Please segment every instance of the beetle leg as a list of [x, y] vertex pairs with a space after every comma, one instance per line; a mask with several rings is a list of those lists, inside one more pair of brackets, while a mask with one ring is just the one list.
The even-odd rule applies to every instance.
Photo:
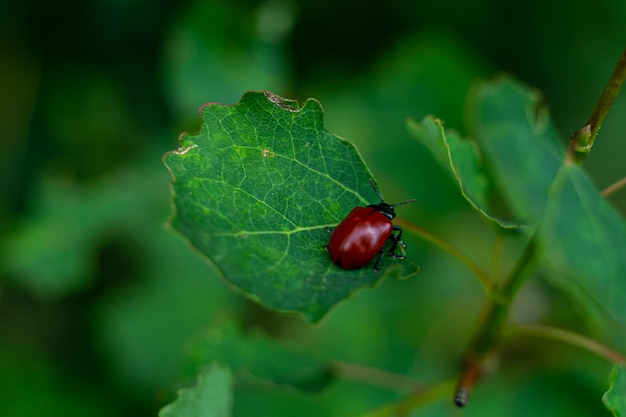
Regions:
[[[331, 235], [334, 230], [334, 228], [329, 227], [325, 227], [326, 232], [330, 233]], [[329, 249], [328, 245], [325, 245], [324, 248], [327, 251], [329, 251]]]
[[[388, 252], [388, 255], [395, 259], [400, 259], [400, 260], [405, 258], [405, 248], [407, 247], [405, 243], [401, 238], [402, 234], [402, 230], [400, 226], [396, 226], [394, 225], [392, 230], [397, 232], [397, 234], [391, 234], [388, 239], [393, 241], [393, 242]], [[379, 265], [385, 253], [385, 248], [383, 247], [379, 253], [377, 260], [374, 266], [374, 271], [379, 271]], [[396, 250], [399, 243], [402, 253], [397, 255]]]
[[385, 252], [385, 248], [383, 247], [380, 251], [376, 262], [373, 269], [377, 272], [380, 272], [379, 265], [383, 257]]
[[[394, 241], [389, 251], [389, 255], [395, 259], [405, 259], [405, 252], [406, 244], [401, 239], [402, 234], [402, 230], [400, 226], [393, 225], [393, 231], [399, 232], [395, 235], [392, 233], [389, 238]], [[396, 249], [399, 242], [401, 248], [402, 254], [397, 254]]]

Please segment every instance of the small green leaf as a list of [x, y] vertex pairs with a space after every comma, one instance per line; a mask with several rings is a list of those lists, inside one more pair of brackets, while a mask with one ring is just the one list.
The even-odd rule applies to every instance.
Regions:
[[227, 417], [231, 415], [232, 399], [232, 376], [229, 370], [225, 367], [214, 364], [211, 368], [201, 373], [198, 377], [197, 384], [191, 388], [181, 389], [178, 393], [178, 397], [173, 403], [169, 404], [160, 410], [159, 417]]
[[603, 401], [606, 407], [617, 417], [622, 417], [626, 416], [626, 368], [623, 363], [621, 363], [614, 366], [609, 379], [610, 387], [603, 397]]
[[626, 304], [623, 299], [626, 292], [626, 232], [626, 222], [601, 195], [586, 173], [576, 166], [564, 164], [550, 195], [545, 217], [540, 228], [541, 235], [546, 257], [555, 273], [549, 275], [553, 281], [572, 292], [586, 306], [594, 311], [603, 313], [626, 328]]
[[508, 78], [501, 78], [494, 81], [477, 85], [470, 94], [468, 100], [468, 119], [471, 132], [479, 145], [492, 171], [493, 177], [515, 215], [517, 221], [529, 224], [537, 223], [543, 215], [547, 202], [549, 190], [565, 156], [565, 150], [549, 121], [547, 111], [540, 107], [539, 94]]
[[234, 325], [228, 325], [218, 329], [212, 329], [205, 332], [189, 344], [188, 357], [193, 368], [209, 363], [216, 362], [224, 363], [237, 374], [250, 375], [266, 384], [291, 387], [304, 391], [316, 392], [326, 388], [334, 379], [334, 373], [330, 362], [316, 355], [308, 354], [280, 344], [271, 339], [259, 334], [247, 335], [242, 335]]
[[521, 224], [502, 219], [492, 213], [489, 207], [489, 195], [493, 188], [485, 172], [481, 155], [476, 144], [469, 140], [462, 140], [455, 131], [445, 130], [441, 121], [430, 116], [426, 116], [420, 123], [410, 120], [408, 126], [412, 135], [430, 151], [434, 157], [451, 175], [457, 183], [464, 198], [477, 210], [484, 216], [504, 228], [519, 228]]
[[381, 274], [375, 272], [370, 265], [354, 271], [343, 271], [332, 263], [325, 248], [330, 237], [325, 227], [333, 227], [355, 206], [378, 202], [368, 180], [371, 175], [353, 145], [327, 132], [323, 127], [323, 112], [319, 103], [309, 98], [300, 109], [295, 102], [283, 99], [270, 93], [249, 92], [235, 105], [208, 104], [201, 109], [203, 124], [199, 135], [182, 135], [179, 149], [166, 155], [165, 162], [174, 177], [173, 187], [176, 210], [172, 225], [215, 265], [225, 278], [253, 299], [277, 310], [299, 312], [311, 321], [319, 320], [333, 305], [349, 296], [357, 288], [374, 285], [385, 276], [404, 277], [416, 272], [418, 267], [408, 261], [397, 261], [386, 257]]

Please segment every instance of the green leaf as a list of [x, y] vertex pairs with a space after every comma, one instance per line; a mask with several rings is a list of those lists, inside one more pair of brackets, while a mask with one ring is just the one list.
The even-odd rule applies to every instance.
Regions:
[[[287, 89], [292, 76], [282, 39], [278, 38], [268, 39], [265, 35], [265, 28], [254, 23], [265, 6], [250, 7], [243, 3], [233, 2], [212, 2], [192, 3], [182, 9], [170, 27], [164, 57], [165, 88], [171, 105], [183, 120], [193, 116], [198, 103], [203, 103], [205, 91], [210, 91], [214, 100], [236, 100], [245, 89], [263, 88], [277, 90]], [[288, 4], [272, 4], [284, 13], [290, 13]], [[237, 16], [238, 21], [247, 23], [240, 25], [233, 25], [233, 16]], [[279, 31], [274, 34], [282, 36], [280, 28], [269, 28]]]
[[193, 368], [212, 362], [218, 362], [226, 364], [231, 369], [241, 375], [247, 376], [252, 375], [256, 380], [250, 383], [262, 381], [266, 385], [287, 386], [301, 390], [315, 392], [323, 389], [334, 380], [334, 373], [329, 361], [319, 356], [305, 353], [278, 343], [271, 339], [259, 334], [242, 335], [234, 325], [228, 325], [218, 329], [212, 329], [205, 332], [189, 344], [188, 357]]
[[579, 168], [565, 163], [565, 150], [551, 125], [546, 112], [539, 108], [538, 94], [507, 78], [477, 86], [469, 100], [470, 124], [503, 194], [519, 220], [540, 223], [539, 231], [545, 258], [552, 268], [551, 279], [576, 296], [588, 310], [608, 318], [626, 327], [626, 305], [623, 301], [623, 295], [626, 291], [626, 256], [626, 222], [605, 200], [585, 173]]
[[[68, 372], [68, 366], [43, 349], [25, 348], [24, 344], [19, 344], [10, 338], [10, 332], [3, 331], [3, 342], [0, 348], [0, 387], [2, 387], [2, 401], [0, 401], [0, 415], [17, 417], [40, 416], [87, 417], [104, 417], [122, 415], [127, 411], [113, 395], [103, 395], [106, 386], [100, 378], [95, 378], [93, 373]], [[9, 297], [3, 297], [3, 316], [9, 316], [6, 302]], [[36, 330], [30, 329], [31, 334], [35, 334]], [[19, 331], [26, 332], [21, 326]], [[47, 326], [46, 331], [51, 329]]]
[[433, 156], [451, 175], [457, 184], [464, 198], [479, 212], [488, 219], [494, 222], [503, 228], [516, 228], [522, 226], [514, 222], [502, 219], [493, 214], [489, 206], [489, 196], [493, 188], [485, 171], [480, 153], [476, 144], [469, 140], [462, 140], [455, 131], [445, 130], [442, 121], [427, 115], [420, 123], [410, 120], [407, 124], [412, 135], [430, 151]]
[[551, 193], [545, 217], [540, 228], [545, 255], [554, 272], [550, 275], [551, 279], [577, 296], [578, 300], [593, 311], [602, 313], [621, 325], [622, 329], [626, 327], [626, 304], [623, 299], [626, 292], [626, 235], [626, 222], [601, 195], [586, 173], [576, 166], [565, 164], [560, 173]]
[[603, 397], [603, 401], [606, 407], [617, 417], [621, 417], [626, 416], [626, 368], [623, 363], [615, 364], [610, 376], [610, 387]]
[[227, 417], [231, 415], [232, 401], [232, 376], [229, 370], [225, 367], [215, 364], [209, 369], [201, 373], [198, 377], [197, 383], [193, 388], [181, 389], [178, 393], [178, 398], [173, 403], [169, 404], [159, 411], [159, 417]]
[[166, 155], [165, 162], [172, 173], [176, 213], [171, 223], [195, 247], [210, 260], [227, 279], [250, 297], [276, 310], [299, 312], [311, 321], [319, 320], [333, 305], [349, 296], [357, 288], [374, 285], [385, 276], [405, 277], [417, 271], [417, 267], [408, 261], [384, 260], [382, 273], [377, 273], [369, 265], [354, 271], [341, 270], [332, 263], [325, 248], [329, 238], [326, 228], [334, 226], [355, 206], [370, 204], [377, 199], [367, 180], [371, 175], [353, 145], [327, 132], [323, 127], [323, 112], [319, 103], [309, 98], [300, 109], [294, 101], [282, 99], [270, 93], [249, 92], [235, 105], [208, 104], [201, 109], [203, 124], [199, 135], [182, 135], [179, 149]]
[[137, 235], [138, 228], [154, 219], [146, 214], [159, 216], [162, 205], [154, 208], [154, 200], [161, 196], [167, 180], [166, 175], [150, 166], [138, 164], [135, 170], [119, 170], [90, 183], [80, 183], [56, 176], [48, 175], [42, 178], [31, 198], [32, 203], [22, 223], [0, 248], [4, 258], [0, 268], [5, 270], [13, 280], [33, 294], [43, 298], [60, 298], [89, 288], [98, 272], [98, 251], [108, 240], [121, 235]]
[[540, 107], [540, 98], [539, 94], [508, 78], [500, 78], [491, 82], [478, 84], [469, 95], [467, 110], [470, 130], [479, 145], [492, 171], [493, 178], [519, 222], [530, 224], [537, 223], [543, 215], [547, 202], [549, 190], [565, 156], [565, 150], [549, 121], [547, 111]]
[[95, 193], [87, 194], [83, 188], [57, 178], [48, 178], [43, 181], [34, 198], [39, 203], [30, 215], [16, 231], [3, 249], [6, 260], [3, 265], [17, 283], [39, 297], [46, 298], [61, 297], [78, 291], [88, 286], [93, 278], [94, 260], [94, 241], [103, 231], [102, 225], [108, 224], [110, 229], [110, 209], [116, 202], [102, 199]]
[[[469, 99], [470, 124], [502, 193], [520, 221], [540, 223], [539, 231], [545, 258], [552, 269], [551, 279], [575, 296], [590, 311], [621, 325], [622, 329], [626, 327], [626, 304], [622, 301], [626, 290], [626, 256], [626, 222], [601, 195], [587, 175], [578, 167], [565, 164], [565, 152], [547, 117], [547, 113], [538, 108], [538, 94], [509, 79], [503, 78], [490, 83], [484, 83], [475, 88]], [[455, 177], [464, 196], [484, 215], [493, 219], [486, 208], [489, 189], [483, 173], [480, 155], [473, 143], [460, 140], [454, 132], [444, 130], [440, 122], [426, 117], [420, 124], [411, 123], [412, 132]]]

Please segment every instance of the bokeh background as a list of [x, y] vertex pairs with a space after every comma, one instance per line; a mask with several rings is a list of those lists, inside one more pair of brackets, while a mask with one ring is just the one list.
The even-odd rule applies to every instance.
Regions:
[[[327, 129], [354, 142], [375, 174], [389, 202], [414, 197], [419, 201], [401, 214], [453, 242], [484, 266], [492, 265], [494, 232], [467, 207], [445, 174], [407, 133], [405, 119], [433, 114], [463, 133], [463, 102], [472, 82], [506, 72], [541, 91], [564, 141], [587, 119], [626, 44], [626, 2], [619, 0], [524, 1], [472, 0], [366, 2], [362, 1], [228, 0], [199, 1], [97, 0], [54, 2], [28, 0], [1, 3], [0, 15], [0, 416], [149, 416], [173, 398], [175, 390], [185, 383], [183, 352], [186, 340], [198, 330], [226, 322], [278, 336], [313, 352], [430, 381], [453, 376], [463, 348], [479, 317], [483, 299], [479, 286], [455, 260], [409, 235], [410, 257], [423, 267], [419, 278], [403, 282], [386, 282], [374, 291], [360, 291], [319, 326], [265, 311], [230, 289], [182, 240], [163, 226], [171, 214], [170, 178], [160, 159], [165, 152], [176, 148], [178, 134], [199, 129], [198, 108], [207, 101], [235, 103], [245, 90], [262, 89], [302, 101], [315, 96], [325, 108]], [[510, 349], [508, 364], [476, 391], [474, 410], [458, 411], [443, 403], [423, 415], [514, 415], [605, 415], [599, 398], [606, 387], [607, 364], [568, 348], [535, 342]], [[330, 393], [313, 398], [292, 394], [246, 393], [236, 398], [236, 415], [292, 415], [295, 406], [299, 415], [355, 415], [394, 399], [394, 394], [340, 381]], [[600, 189], [626, 175], [626, 97], [621, 96], [609, 115], [586, 166]], [[539, 279], [522, 294], [513, 315], [523, 321], [555, 323], [585, 329], [584, 313]], [[626, 212], [626, 191], [611, 197], [618, 210]]]

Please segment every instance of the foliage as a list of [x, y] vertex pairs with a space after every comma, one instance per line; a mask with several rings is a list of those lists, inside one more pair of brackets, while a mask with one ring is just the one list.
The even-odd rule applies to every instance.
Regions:
[[162, 409], [159, 414], [160, 417], [177, 416], [189, 416], [226, 417], [232, 414], [229, 412], [231, 399], [230, 390], [232, 383], [232, 377], [228, 369], [218, 366], [214, 366], [209, 369], [201, 373], [198, 377], [197, 385], [193, 388], [181, 389], [178, 394], [178, 398], [174, 403], [170, 404]]
[[609, 390], [604, 394], [603, 400], [609, 409], [612, 410], [615, 416], [622, 416], [626, 411], [626, 406], [624, 393], [626, 390], [625, 381], [626, 383], [626, 377], [624, 373], [624, 364], [616, 364], [612, 372], [610, 380], [611, 386]]
[[[183, 136], [178, 150], [167, 155], [166, 160], [173, 176], [177, 213], [173, 225], [224, 273], [225, 277], [247, 292], [251, 298], [275, 309], [291, 309], [304, 313], [311, 320], [318, 320], [327, 309], [320, 309], [319, 304], [331, 305], [350, 293], [336, 294], [343, 280], [360, 286], [355, 274], [332, 265], [322, 248], [326, 238], [321, 229], [340, 221], [339, 207], [344, 213], [364, 199], [354, 201], [351, 195], [368, 174], [357, 153], [342, 140], [327, 133], [321, 126], [320, 105], [310, 100], [301, 108], [270, 93], [247, 93], [236, 106], [211, 104], [203, 108], [203, 126], [198, 136]], [[463, 195], [478, 212], [504, 230], [521, 230], [524, 235], [536, 234], [518, 262], [522, 267], [501, 284], [481, 274], [488, 295], [493, 299], [492, 310], [468, 355], [483, 362], [494, 348], [509, 306], [526, 276], [519, 271], [531, 271], [532, 259], [542, 257], [551, 268], [549, 272], [564, 289], [572, 292], [594, 316], [606, 315], [623, 329], [623, 303], [619, 302], [626, 267], [618, 254], [626, 252], [626, 224], [604, 199], [581, 170], [570, 162], [546, 114], [539, 109], [537, 94], [508, 79], [500, 79], [474, 88], [469, 98], [469, 127], [477, 141], [477, 145], [447, 133], [440, 122], [431, 118], [410, 125], [415, 137], [425, 145], [456, 180]], [[488, 192], [498, 191], [511, 210], [512, 220], [501, 220], [491, 215]], [[578, 267], [570, 259], [596, 253], [605, 257]], [[221, 359], [233, 366], [240, 366], [238, 359], [211, 355], [211, 359]], [[319, 283], [327, 283], [334, 290], [327, 295]], [[316, 286], [301, 285], [313, 278], [321, 279]], [[358, 273], [377, 274], [367, 267]], [[302, 259], [309, 259], [308, 267], [302, 267]], [[291, 236], [305, 233], [303, 240]], [[472, 388], [475, 382], [473, 375], [468, 387]], [[460, 403], [467, 402], [465, 392]], [[484, 165], [490, 165], [489, 176]], [[235, 345], [226, 351], [236, 351]]]
[[204, 123], [198, 136], [183, 136], [178, 150], [167, 155], [166, 162], [175, 177], [174, 185], [177, 213], [172, 225], [214, 263], [225, 277], [239, 288], [273, 309], [299, 312], [311, 320], [317, 321], [338, 301], [346, 297], [356, 288], [374, 284], [385, 275], [405, 276], [417, 270], [410, 262], [403, 262], [381, 274], [368, 267], [348, 272], [329, 266], [327, 252], [324, 247], [328, 239], [326, 228], [337, 224], [353, 206], [377, 203], [366, 197], [373, 194], [367, 179], [371, 176], [354, 147], [322, 129], [322, 106], [310, 99], [301, 109], [273, 95], [259, 92], [246, 94], [236, 106], [206, 105], [202, 111]]
[[[623, 415], [623, 284], [621, 280], [625, 192], [599, 197], [598, 190], [622, 177], [626, 101], [617, 97], [583, 169], [563, 163], [564, 140], [588, 118], [623, 47], [624, 4], [613, 1], [553, 3], [531, 0], [511, 8], [491, 1], [398, 2], [372, 7], [350, 3], [269, 1], [75, 2], [66, 7], [28, 0], [0, 5], [0, 87], [0, 194], [0, 388], [0, 415], [131, 416], [180, 415], [209, 398], [206, 409], [235, 416], [458, 415]], [[244, 114], [238, 105], [204, 105], [202, 131], [194, 111], [206, 101], [234, 103], [253, 98], [269, 119], [294, 128], [283, 140], [319, 139], [321, 160], [332, 161], [332, 146], [342, 147], [342, 160], [355, 170], [353, 177], [333, 169], [312, 180], [312, 149], [296, 148], [304, 179], [294, 187], [286, 177], [282, 191], [298, 189], [297, 200], [318, 203], [323, 210], [303, 210], [300, 255], [311, 253], [343, 287], [332, 286], [284, 256], [285, 287], [276, 273], [265, 280], [257, 270], [242, 279], [238, 272], [261, 245], [235, 239], [223, 242], [239, 254], [233, 264], [191, 248], [180, 235], [204, 230], [194, 221], [203, 216], [181, 217], [193, 196], [177, 208], [176, 233], [163, 225], [173, 218], [171, 190], [180, 195], [160, 157], [176, 148], [176, 135], [187, 129], [183, 143], [209, 146], [224, 133], [214, 126], [219, 118]], [[408, 248], [406, 261], [386, 259], [381, 272], [337, 270], [327, 259], [325, 226], [335, 224], [353, 206], [377, 201], [366, 179], [374, 177], [387, 202], [416, 198], [417, 202], [396, 210]], [[274, 180], [288, 164], [275, 143], [258, 143], [221, 155], [233, 169], [236, 156], [258, 158]], [[468, 406], [460, 412], [451, 402], [469, 352], [484, 354], [482, 377], [474, 383]], [[211, 177], [202, 165], [174, 160], [181, 156], [207, 157], [198, 146], [184, 155], [169, 154], [165, 163], [182, 178], [179, 165], [192, 166], [188, 179]], [[242, 121], [251, 140], [267, 134], [252, 118]], [[247, 90], [265, 90], [300, 101], [270, 101]], [[249, 212], [275, 206], [269, 197], [257, 206], [228, 205]], [[487, 83], [476, 83], [504, 70], [523, 82], [500, 76]], [[513, 274], [522, 278], [518, 287], [502, 291]], [[321, 288], [312, 304], [304, 283]], [[224, 209], [230, 221], [244, 222], [246, 216]], [[517, 262], [526, 252], [531, 268], [525, 272]], [[272, 233], [285, 224], [274, 220], [263, 230]], [[337, 178], [344, 182], [346, 193], [338, 193]], [[286, 253], [267, 244], [267, 253]]]

